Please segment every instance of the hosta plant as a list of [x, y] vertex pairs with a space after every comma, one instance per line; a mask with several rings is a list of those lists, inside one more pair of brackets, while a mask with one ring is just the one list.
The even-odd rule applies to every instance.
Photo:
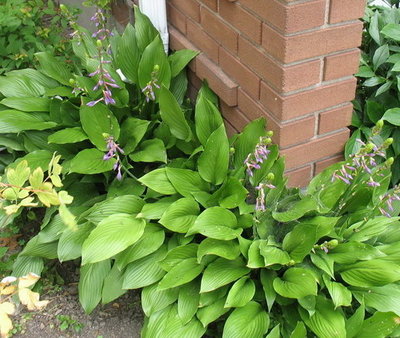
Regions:
[[[400, 271], [398, 248], [399, 205], [398, 188], [388, 190], [392, 158], [385, 158], [392, 139], [379, 143], [359, 141], [360, 150], [347, 161], [332, 166], [314, 178], [306, 190], [288, 189], [284, 175], [284, 159], [279, 156], [278, 147], [272, 144], [263, 119], [253, 121], [239, 134], [228, 139], [215, 95], [205, 85], [200, 91], [193, 111], [184, 99], [187, 84], [184, 69], [195, 53], [184, 50], [168, 56], [164, 52], [160, 38], [145, 16], [137, 11], [135, 28], [129, 26], [122, 36], [112, 36], [105, 26], [103, 12], [97, 12], [93, 19], [99, 26], [94, 43], [85, 31], [77, 30], [74, 48], [82, 63], [71, 69], [55, 61], [47, 54], [39, 54], [41, 69], [13, 72], [0, 79], [0, 91], [4, 96], [0, 120], [8, 153], [2, 161], [27, 161], [30, 166], [44, 167], [55, 150], [61, 156], [64, 187], [74, 199], [68, 208], [76, 217], [76, 229], [66, 226], [57, 207], [47, 208], [41, 231], [30, 240], [16, 261], [13, 274], [18, 277], [32, 271], [40, 275], [45, 260], [74, 261], [80, 263], [79, 299], [87, 314], [97, 306], [114, 300], [129, 290], [140, 290], [145, 321], [142, 332], [143, 337], [273, 337], [385, 337], [399, 335]], [[372, 133], [375, 138], [382, 132], [383, 124], [379, 122]]]

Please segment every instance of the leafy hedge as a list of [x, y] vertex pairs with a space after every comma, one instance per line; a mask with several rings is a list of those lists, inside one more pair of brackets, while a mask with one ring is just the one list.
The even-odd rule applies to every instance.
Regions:
[[[228, 140], [215, 95], [204, 85], [199, 94], [193, 111], [184, 99], [187, 83], [184, 67], [196, 54], [185, 50], [166, 56], [159, 36], [148, 19], [136, 9], [135, 28], [128, 26], [121, 37], [99, 29], [94, 43], [84, 31], [77, 32], [73, 46], [82, 63], [73, 70], [46, 53], [37, 54], [41, 68], [10, 72], [0, 79], [1, 104], [0, 119], [1, 142], [9, 153], [0, 156], [7, 169], [2, 181], [3, 206], [20, 205], [24, 196], [3, 193], [10, 187], [10, 171], [27, 163], [29, 170], [47, 171], [49, 163], [60, 160], [63, 170], [61, 175], [63, 187], [74, 199], [63, 203], [55, 198], [45, 213], [40, 233], [29, 241], [15, 263], [13, 274], [19, 276], [32, 272], [40, 274], [46, 260], [57, 259], [61, 261], [80, 260], [79, 299], [88, 314], [100, 303], [109, 303], [131, 289], [142, 289], [142, 307], [146, 317], [142, 332], [142, 337], [200, 337], [204, 335], [228, 337], [305, 337], [383, 337], [399, 335], [400, 297], [399, 228], [399, 198], [397, 189], [388, 190], [392, 158], [384, 159], [391, 140], [378, 145], [368, 142], [349, 161], [333, 165], [313, 179], [306, 191], [287, 188], [284, 174], [284, 159], [280, 157], [277, 146], [272, 144], [263, 119], [253, 121], [239, 134]], [[3, 209], [5, 223], [18, 216], [22, 208], [13, 213]], [[45, 185], [38, 192], [47, 196], [44, 173], [39, 181]], [[105, 19], [99, 11], [94, 19], [100, 26]], [[376, 137], [383, 130], [380, 122], [372, 132]], [[48, 194], [62, 187], [54, 184]], [[38, 194], [37, 203], [45, 203]], [[125, 77], [117, 76], [120, 69]], [[61, 156], [55, 160], [54, 151]]]

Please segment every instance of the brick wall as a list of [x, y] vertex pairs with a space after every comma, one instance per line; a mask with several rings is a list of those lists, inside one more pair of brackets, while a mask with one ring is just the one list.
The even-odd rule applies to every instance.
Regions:
[[240, 0], [236, 1], [222, 0], [167, 0], [170, 26], [170, 43], [172, 49], [190, 48], [203, 52], [190, 65], [189, 75], [193, 94], [200, 85], [200, 79], [207, 79], [210, 86], [219, 96], [228, 131], [240, 131], [248, 121], [263, 116], [267, 118], [268, 128], [274, 131], [274, 141], [279, 144], [287, 162], [288, 174], [291, 185], [302, 186], [325, 167], [341, 158], [343, 147], [349, 135], [347, 127], [350, 122], [352, 107], [350, 102], [354, 97], [356, 81], [352, 75], [357, 71], [362, 28], [362, 23], [357, 19], [363, 15], [365, 0]]

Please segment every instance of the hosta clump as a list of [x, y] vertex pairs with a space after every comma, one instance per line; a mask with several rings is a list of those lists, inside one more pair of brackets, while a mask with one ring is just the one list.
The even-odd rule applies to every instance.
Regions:
[[[43, 165], [50, 150], [59, 152], [63, 161], [65, 189], [75, 198], [69, 209], [76, 215], [77, 229], [67, 228], [55, 207], [47, 210], [40, 233], [29, 242], [15, 264], [14, 275], [20, 276], [30, 272], [40, 274], [45, 259], [71, 260], [80, 261], [79, 299], [86, 312], [90, 313], [98, 304], [112, 301], [131, 289], [141, 289], [142, 307], [146, 317], [142, 332], [142, 337], [263, 337], [266, 333], [270, 337], [381, 337], [398, 335], [400, 270], [398, 254], [399, 227], [397, 188], [388, 191], [392, 159], [383, 159], [390, 144], [375, 144], [373, 139], [362, 145], [358, 155], [346, 162], [336, 164], [314, 178], [306, 190], [288, 189], [284, 175], [284, 159], [279, 157], [278, 147], [272, 144], [263, 119], [254, 120], [242, 132], [228, 140], [215, 95], [205, 86], [201, 89], [193, 112], [183, 102], [186, 84], [183, 68], [195, 54], [185, 51], [166, 57], [159, 37], [146, 18], [136, 11], [136, 26], [111, 40], [113, 62], [103, 64], [120, 88], [111, 88], [115, 104], [89, 103], [105, 97], [103, 91], [93, 92], [97, 79], [68, 71], [67, 81], [45, 66], [62, 67], [51, 62], [42, 64], [41, 72], [33, 71], [50, 89], [40, 91], [32, 101], [9, 97], [0, 101], [11, 109], [0, 111], [0, 120], [7, 122], [5, 133], [21, 133], [7, 139], [9, 152], [17, 158], [29, 147], [33, 152], [22, 159]], [[84, 34], [74, 48], [82, 60], [83, 74], [90, 74], [99, 67], [95, 43]], [[3, 81], [18, 88], [19, 77], [29, 72], [9, 74]], [[118, 80], [117, 69], [129, 80]], [[24, 113], [26, 101], [34, 112]], [[3, 86], [0, 92], [13, 94]], [[20, 124], [29, 115], [29, 123]], [[377, 156], [383, 161], [370, 161]]]

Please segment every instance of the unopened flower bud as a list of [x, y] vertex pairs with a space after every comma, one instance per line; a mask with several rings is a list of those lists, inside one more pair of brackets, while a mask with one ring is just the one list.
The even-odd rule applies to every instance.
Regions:
[[100, 48], [102, 47], [102, 41], [101, 40], [97, 40], [96, 43], [97, 47]]
[[102, 133], [102, 136], [105, 138], [107, 138], [111, 136], [107, 133]]
[[67, 7], [63, 4], [60, 4], [59, 7], [62, 12], [67, 13], [68, 11]]
[[394, 162], [394, 159], [395, 158], [391, 157], [387, 159], [385, 163], [387, 166], [391, 166]]
[[375, 145], [372, 143], [368, 143], [365, 147], [366, 152], [368, 152], [368, 153], [372, 151], [374, 149]]
[[296, 264], [297, 263], [293, 260], [290, 260], [287, 265], [290, 266], [292, 266]]
[[76, 80], [75, 82], [75, 80], [71, 78], [72, 79], [69, 79], [70, 86], [71, 85], [75, 85]]
[[235, 148], [234, 147], [230, 147], [229, 152], [231, 153], [229, 154], [234, 154], [235, 152]]
[[160, 66], [157, 64], [156, 64], [153, 69], [156, 73], [157, 72], [160, 70]]
[[268, 137], [272, 137], [274, 135], [273, 131], [269, 130], [271, 131], [267, 131], [266, 136]]
[[381, 119], [382, 120], [378, 120], [376, 124], [376, 127], [380, 129], [383, 127], [384, 123], [385, 122]]
[[267, 178], [267, 180], [272, 181], [273, 181], [275, 177], [273, 173], [268, 173]]
[[264, 139], [264, 143], [267, 144], [268, 144], [272, 143], [272, 139], [269, 137], [268, 137]]
[[384, 141], [383, 145], [385, 148], [389, 147], [393, 142], [393, 138], [388, 138]]
[[327, 243], [327, 247], [330, 249], [332, 249], [336, 248], [339, 243], [338, 240], [334, 239], [332, 240], [331, 240]]

